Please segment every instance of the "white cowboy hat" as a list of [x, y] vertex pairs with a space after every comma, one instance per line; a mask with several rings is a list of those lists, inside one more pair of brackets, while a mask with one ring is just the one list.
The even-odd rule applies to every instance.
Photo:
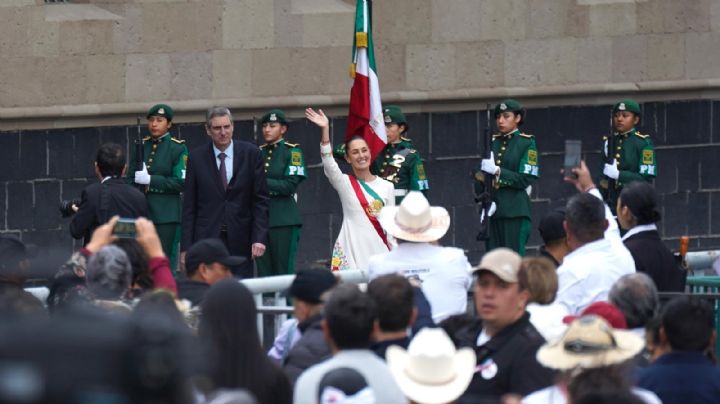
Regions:
[[455, 346], [445, 332], [439, 328], [423, 328], [412, 340], [407, 350], [397, 346], [390, 346], [386, 352], [386, 358], [387, 364], [396, 382], [405, 395], [414, 402], [427, 404], [444, 403], [452, 402], [465, 392], [473, 377], [476, 364], [476, 355], [472, 348], [462, 348], [456, 351]]
[[644, 345], [644, 340], [630, 331], [614, 329], [603, 318], [593, 315], [576, 318], [570, 325], [561, 339], [555, 342], [545, 344], [538, 351], [536, 356], [539, 363], [549, 368], [565, 370], [578, 367], [583, 368], [596, 368], [621, 363], [631, 358], [641, 351]]
[[450, 225], [450, 218], [446, 209], [442, 207], [431, 207], [422, 193], [418, 191], [410, 191], [399, 206], [389, 206], [382, 209], [378, 218], [383, 228], [390, 234], [396, 238], [403, 240], [415, 242], [428, 242], [437, 240], [444, 236]]

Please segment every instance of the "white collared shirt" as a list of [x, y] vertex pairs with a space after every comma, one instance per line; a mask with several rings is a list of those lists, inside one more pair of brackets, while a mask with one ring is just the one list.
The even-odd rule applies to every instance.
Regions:
[[[558, 291], [555, 303], [564, 305], [570, 314], [576, 315], [591, 304], [597, 301], [606, 301], [611, 287], [621, 276], [635, 272], [635, 262], [630, 252], [621, 241], [618, 225], [609, 208], [605, 205], [606, 218], [609, 224], [603, 238], [584, 245], [567, 255], [557, 271], [558, 275]], [[588, 192], [597, 198], [602, 199], [598, 189], [594, 189]]]
[[[230, 144], [224, 152], [226, 156], [225, 159], [225, 166], [227, 177], [228, 184], [231, 180], [233, 175], [233, 164], [234, 152], [233, 143], [232, 140]], [[216, 165], [219, 171], [220, 165], [220, 158], [218, 157], [220, 153], [224, 153], [221, 151], [213, 144], [213, 150], [215, 158]]]
[[657, 231], [657, 227], [656, 224], [652, 223], [651, 224], [639, 225], [634, 227], [627, 232], [622, 238], [623, 241], [636, 234], [647, 231]]

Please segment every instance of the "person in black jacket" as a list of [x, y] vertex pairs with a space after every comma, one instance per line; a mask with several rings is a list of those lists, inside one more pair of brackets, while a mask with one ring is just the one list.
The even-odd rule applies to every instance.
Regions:
[[330, 347], [326, 341], [321, 326], [323, 305], [327, 292], [333, 288], [337, 282], [335, 277], [328, 269], [306, 269], [298, 272], [286, 294], [293, 298], [293, 314], [298, 322], [297, 328], [301, 335], [300, 339], [291, 347], [282, 367], [293, 385], [302, 372], [314, 365], [328, 359], [331, 355]]
[[247, 260], [243, 257], [231, 256], [221, 240], [209, 238], [201, 240], [192, 245], [189, 249], [186, 256], [186, 277], [181, 277], [177, 282], [178, 298], [189, 300], [192, 306], [200, 306], [205, 294], [210, 287], [221, 280], [232, 277], [231, 268], [242, 264]]
[[123, 177], [127, 168], [124, 150], [119, 144], [107, 143], [100, 146], [97, 152], [95, 163], [95, 172], [100, 182], [88, 186], [82, 192], [79, 206], [73, 205], [74, 215], [69, 228], [72, 236], [77, 239], [84, 238], [84, 245], [89, 242], [93, 232], [98, 226], [107, 222], [112, 217], [117, 215], [123, 218], [130, 218], [147, 217], [149, 212], [145, 195], [136, 188], [128, 184]]
[[506, 248], [498, 248], [487, 253], [475, 269], [475, 285], [474, 290], [475, 306], [479, 319], [457, 332], [455, 339], [460, 347], [470, 347], [475, 350], [477, 357], [477, 367], [470, 385], [458, 403], [498, 402], [504, 396], [509, 394], [523, 396], [553, 384], [553, 371], [540, 365], [536, 358], [537, 349], [545, 343], [544, 339], [531, 323], [529, 314], [525, 309], [530, 296], [527, 287], [527, 280], [518, 277], [522, 258], [515, 252]]
[[617, 215], [620, 226], [628, 232], [622, 238], [625, 245], [632, 255], [638, 272], [644, 272], [652, 278], [659, 292], [680, 292], [684, 290], [685, 282], [685, 272], [679, 268], [672, 253], [661, 240], [656, 224], [661, 218], [657, 205], [657, 196], [652, 186], [644, 182], [634, 182], [625, 187], [618, 198], [617, 207]]

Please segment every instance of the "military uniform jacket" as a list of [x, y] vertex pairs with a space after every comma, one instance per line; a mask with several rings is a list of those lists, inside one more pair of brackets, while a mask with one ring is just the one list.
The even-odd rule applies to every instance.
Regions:
[[518, 129], [505, 135], [499, 134], [493, 135], [492, 148], [496, 163], [501, 169], [500, 175], [495, 178], [493, 201], [498, 205], [493, 218], [506, 218], [531, 217], [531, 203], [526, 189], [539, 177], [539, 169], [538, 152], [535, 141], [534, 136], [522, 133]]
[[[636, 181], [645, 181], [649, 182], [657, 175], [656, 158], [653, 144], [649, 136], [641, 133], [634, 128], [623, 134], [615, 134], [615, 143], [614, 150], [609, 152], [613, 153], [616, 160], [619, 172], [619, 176], [615, 186], [621, 188], [631, 182]], [[603, 139], [603, 158], [607, 157], [607, 152], [608, 140], [606, 135]], [[607, 180], [602, 181], [603, 188], [607, 188]]]
[[[151, 178], [150, 184], [145, 187], [144, 191], [146, 195], [151, 219], [155, 224], [180, 223], [181, 219], [182, 205], [180, 195], [183, 189], [188, 151], [184, 141], [173, 138], [167, 133], [157, 140], [153, 140], [150, 136], [143, 138], [144, 150], [144, 160]], [[128, 174], [129, 181], [134, 182], [135, 162], [138, 156], [135, 156]]]
[[[422, 160], [419, 154], [413, 147], [411, 141], [402, 137], [400, 142], [395, 144], [387, 144], [375, 160], [372, 166], [372, 172], [393, 183], [396, 190], [406, 190], [425, 191], [429, 189], [428, 182]], [[403, 197], [404, 195], [395, 194], [398, 197]], [[395, 203], [399, 203], [398, 199]]]
[[273, 144], [264, 144], [260, 146], [264, 162], [264, 168], [270, 200], [269, 209], [269, 227], [289, 226], [302, 224], [300, 215], [295, 198], [298, 186], [306, 177], [306, 171], [302, 151], [297, 144], [288, 143], [285, 139], [281, 139]]

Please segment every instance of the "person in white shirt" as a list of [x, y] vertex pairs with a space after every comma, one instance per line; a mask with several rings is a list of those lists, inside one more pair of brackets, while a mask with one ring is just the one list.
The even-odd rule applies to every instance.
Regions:
[[450, 218], [446, 208], [431, 206], [422, 193], [418, 191], [410, 191], [398, 207], [390, 206], [383, 208], [379, 217], [380, 223], [387, 233], [395, 237], [399, 245], [391, 251], [371, 257], [368, 268], [368, 276], [370, 281], [380, 276], [393, 273], [416, 279], [422, 284], [422, 290], [430, 303], [433, 319], [436, 324], [452, 315], [465, 313], [467, 304], [467, 291], [471, 284], [471, 266], [462, 249], [451, 247], [443, 247], [433, 243], [438, 240], [447, 232], [450, 224]]
[[622, 242], [617, 224], [608, 207], [603, 203], [601, 195], [593, 183], [589, 170], [583, 160], [580, 167], [573, 170], [577, 178], [565, 177], [566, 181], [573, 183], [581, 193], [572, 197], [567, 203], [564, 227], [567, 235], [567, 242], [571, 251], [558, 269], [558, 281], [559, 285], [556, 303], [564, 305], [570, 314], [578, 314], [591, 303], [598, 301], [606, 301], [612, 286], [621, 276], [635, 272], [635, 264], [632, 256]]

